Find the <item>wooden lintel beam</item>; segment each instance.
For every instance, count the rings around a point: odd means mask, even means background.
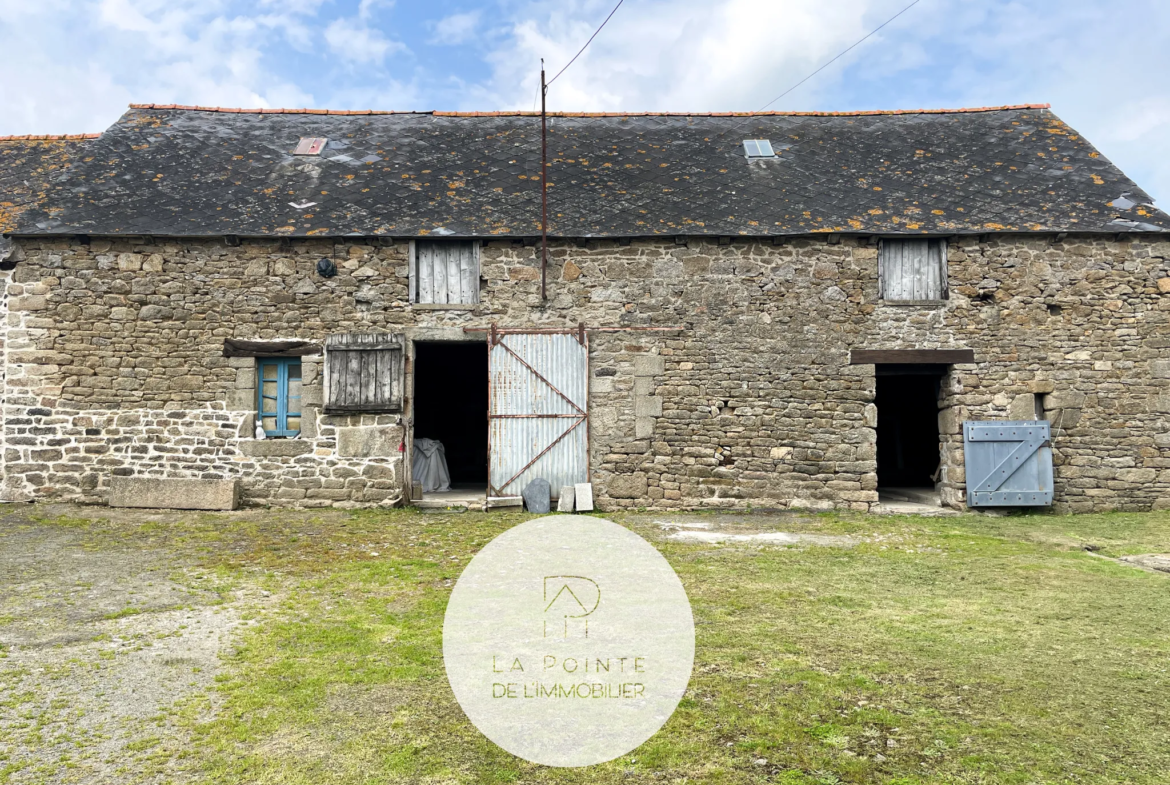
[[[970,349],[883,349],[869,350],[853,349],[850,353],[850,365],[869,364],[971,364],[975,362],[974,352]]]

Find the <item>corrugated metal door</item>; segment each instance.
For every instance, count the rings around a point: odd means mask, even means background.
[[[517,496],[532,479],[543,478],[550,483],[554,497],[559,495],[562,486],[588,481],[588,339],[583,331],[573,334],[524,333],[510,332],[489,337],[489,496]]]
[[[1053,472],[1049,422],[1045,421],[968,421],[963,424],[968,506],[1048,506],[1053,501]]]

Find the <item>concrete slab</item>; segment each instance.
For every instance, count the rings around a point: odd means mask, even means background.
[[[108,501],[110,507],[203,510],[234,510],[239,506],[240,488],[239,480],[217,480],[112,476],[111,480]]]
[[[941,497],[939,492],[932,488],[904,487],[889,487],[883,486],[878,488],[879,500],[883,503],[911,503],[936,507],[941,507]]]
[[[575,486],[575,506],[577,512],[589,512],[594,510],[592,484],[590,483],[577,483]]]
[[[486,490],[481,488],[463,488],[457,487],[445,492],[428,492],[420,494],[422,498],[409,502],[418,509],[453,509],[457,508],[470,509],[484,509],[487,500],[486,495]]]

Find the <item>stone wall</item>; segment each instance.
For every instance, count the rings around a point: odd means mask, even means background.
[[[191,410],[76,410],[29,407],[19,417],[10,411],[6,423],[4,499],[14,501],[60,498],[93,503],[105,502],[110,476],[173,477],[244,480],[244,503],[307,507],[394,504],[401,500],[402,462],[397,451],[404,430],[389,417],[322,418],[316,436],[296,439],[252,439],[254,413],[226,410],[216,402],[210,408]],[[370,450],[370,441],[389,446]]]
[[[69,498],[100,501],[110,473],[242,478],[248,502],[361,505],[393,500],[404,471],[397,448],[410,417],[331,418],[320,415],[319,381],[306,380],[307,429],[295,447],[260,447],[249,437],[254,365],[222,356],[223,338],[323,340],[329,333],[371,330],[484,338],[461,330],[466,326],[600,325],[682,326],[682,331],[595,333],[591,336],[591,460],[598,507],[869,507],[876,501],[874,366],[849,366],[850,348],[971,348],[977,363],[954,367],[944,380],[939,415],[944,440],[941,485],[947,503],[961,504],[964,484],[960,423],[965,419],[1000,419],[1041,408],[1053,423],[1058,508],[1078,510],[1170,506],[1170,268],[1170,243],[1107,238],[990,236],[953,242],[948,251],[951,299],[943,305],[898,306],[877,299],[877,248],[860,238],[805,238],[785,242],[637,240],[554,244],[547,303],[541,304],[536,249],[521,242],[493,240],[484,248],[480,306],[454,310],[409,305],[405,242],[243,241],[237,247],[211,240],[22,240],[5,296],[4,498]],[[322,280],[313,270],[322,256],[337,260],[340,275]],[[258,455],[255,450],[295,451],[288,455]],[[319,358],[305,358],[308,378]]]

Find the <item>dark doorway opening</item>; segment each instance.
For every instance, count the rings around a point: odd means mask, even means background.
[[[443,444],[452,486],[482,490],[486,488],[488,477],[488,371],[486,346],[480,342],[464,343],[416,342],[414,365],[414,438],[435,439]]]
[[[913,366],[877,365],[876,405],[878,412],[877,441],[878,485],[882,488],[934,488],[940,461],[940,443],[938,425],[938,403],[941,379],[946,368],[930,365]]]

